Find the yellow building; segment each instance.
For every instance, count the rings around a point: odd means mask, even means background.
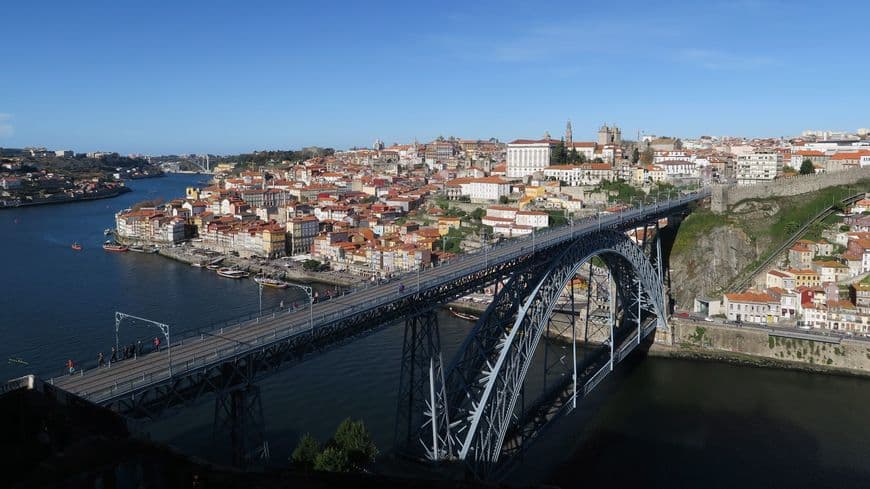
[[[545,186],[526,186],[525,189],[525,196],[531,199],[542,197],[546,195],[547,189]]]
[[[285,255],[286,232],[284,228],[279,226],[263,228],[262,234],[263,250],[268,257],[277,257]]]
[[[461,219],[457,217],[440,217],[438,220],[438,231],[441,236],[447,235],[450,229],[459,229],[461,226]]]
[[[798,287],[803,286],[812,287],[820,285],[820,276],[816,271],[808,269],[804,270],[796,269],[790,269],[786,271],[795,278],[795,286]]]

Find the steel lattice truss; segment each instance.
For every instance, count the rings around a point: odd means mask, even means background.
[[[595,328],[607,328],[605,346],[611,354],[586,362],[584,373],[588,379],[584,389],[590,389],[627,353],[624,343],[631,336],[632,347],[651,331],[651,321],[642,322],[645,318],[656,317],[660,327],[665,327],[665,301],[661,273],[644,254],[644,248],[633,243],[623,232],[604,230],[597,233],[582,236],[551,258],[547,266],[517,269],[470,334],[450,368],[446,388],[448,399],[446,419],[453,420],[453,424],[441,424],[439,439],[452,441],[450,458],[465,460],[477,477],[486,477],[495,469],[510,431],[508,448],[521,446],[523,440],[541,429],[551,417],[547,412],[565,407],[564,382],[553,386],[535,405],[540,409],[517,413],[517,402],[534,353],[541,337],[552,325],[553,312],[560,296],[582,267],[589,269],[588,299],[585,305],[585,335]],[[597,276],[602,270],[588,263],[593,256],[601,257],[605,266],[604,280]],[[574,390],[568,398],[572,404],[585,393]],[[572,310],[572,322],[577,314]]]
[[[558,253],[567,245],[563,244],[480,269],[449,283],[399,299],[384,306],[370,309],[308,332],[230,358],[218,365],[208,365],[168,379],[164,382],[146,386],[129,393],[101,403],[122,414],[135,418],[158,418],[166,411],[193,403],[208,393],[230,391],[253,383],[283,366],[297,363],[309,355],[347,343],[387,325],[413,316],[444,303],[451,301],[503,278],[514,270],[541,267],[550,261],[554,253]]]

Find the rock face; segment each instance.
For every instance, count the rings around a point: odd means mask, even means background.
[[[733,281],[745,265],[756,260],[765,248],[756,243],[741,229],[733,225],[714,227],[709,233],[698,238],[692,247],[670,257],[671,294],[678,308],[691,309],[695,298],[713,294]]]

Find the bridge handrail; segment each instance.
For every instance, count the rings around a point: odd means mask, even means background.
[[[590,231],[600,226],[604,228],[650,214],[655,214],[680,206],[704,196],[703,192],[690,194],[677,199],[663,202],[653,206],[635,207],[625,211],[583,219],[579,222],[548,229],[533,236],[503,242],[499,244],[500,251],[507,247],[520,245],[516,250],[490,257],[490,265],[511,260],[530,252],[530,245],[542,249],[558,244],[572,238],[578,234]],[[212,350],[212,354],[200,359],[203,364],[197,365],[195,355],[192,362],[173,362],[165,368],[146,374],[132,374],[122,379],[118,379],[108,391],[111,398],[119,385],[129,385],[130,390],[167,380],[170,369],[174,367],[172,376],[189,373],[193,370],[224,361],[234,355],[243,355],[263,347],[260,340],[270,335],[261,335],[247,345],[235,343],[231,346]],[[214,331],[220,326],[222,330],[233,330],[258,324],[261,319],[291,314],[286,308],[270,308],[266,314],[260,315],[249,314],[245,320],[237,319],[214,323],[206,327],[186,330],[178,341],[173,341],[171,347],[177,347],[199,335],[199,341],[204,341],[204,333]],[[400,293],[384,295],[363,305],[355,304],[336,312],[318,317],[312,324],[313,329],[320,328],[352,314],[379,308],[398,299],[418,294],[418,287],[410,286]],[[437,274],[420,282],[420,291],[449,282],[480,269],[480,260],[483,249],[464,255],[446,264],[465,265],[445,276]],[[310,331],[306,320],[303,324],[290,325],[279,330],[287,332],[279,337],[277,327],[271,338],[272,342],[283,341],[296,335]],[[409,280],[416,272],[401,274],[400,279]],[[94,368],[86,368],[74,375],[84,375]],[[146,376],[150,381],[139,386],[134,386],[141,378],[144,383]],[[81,393],[83,397],[91,398],[95,393]],[[167,376],[160,376],[160,372],[166,372]],[[106,398],[94,399],[97,403]]]

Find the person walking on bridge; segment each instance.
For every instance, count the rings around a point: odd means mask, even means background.
[[[160,344],[160,340],[159,337],[155,337],[153,341],[154,347],[154,351],[159,351]]]
[[[110,364],[115,362],[119,359],[118,358],[117,352],[115,346],[111,346],[111,351]]]
[[[102,352],[99,352],[98,355],[98,366],[101,367],[105,366],[105,362],[104,355]]]
[[[69,375],[71,375],[74,373],[75,369],[74,361],[72,359],[68,359],[67,364]]]

